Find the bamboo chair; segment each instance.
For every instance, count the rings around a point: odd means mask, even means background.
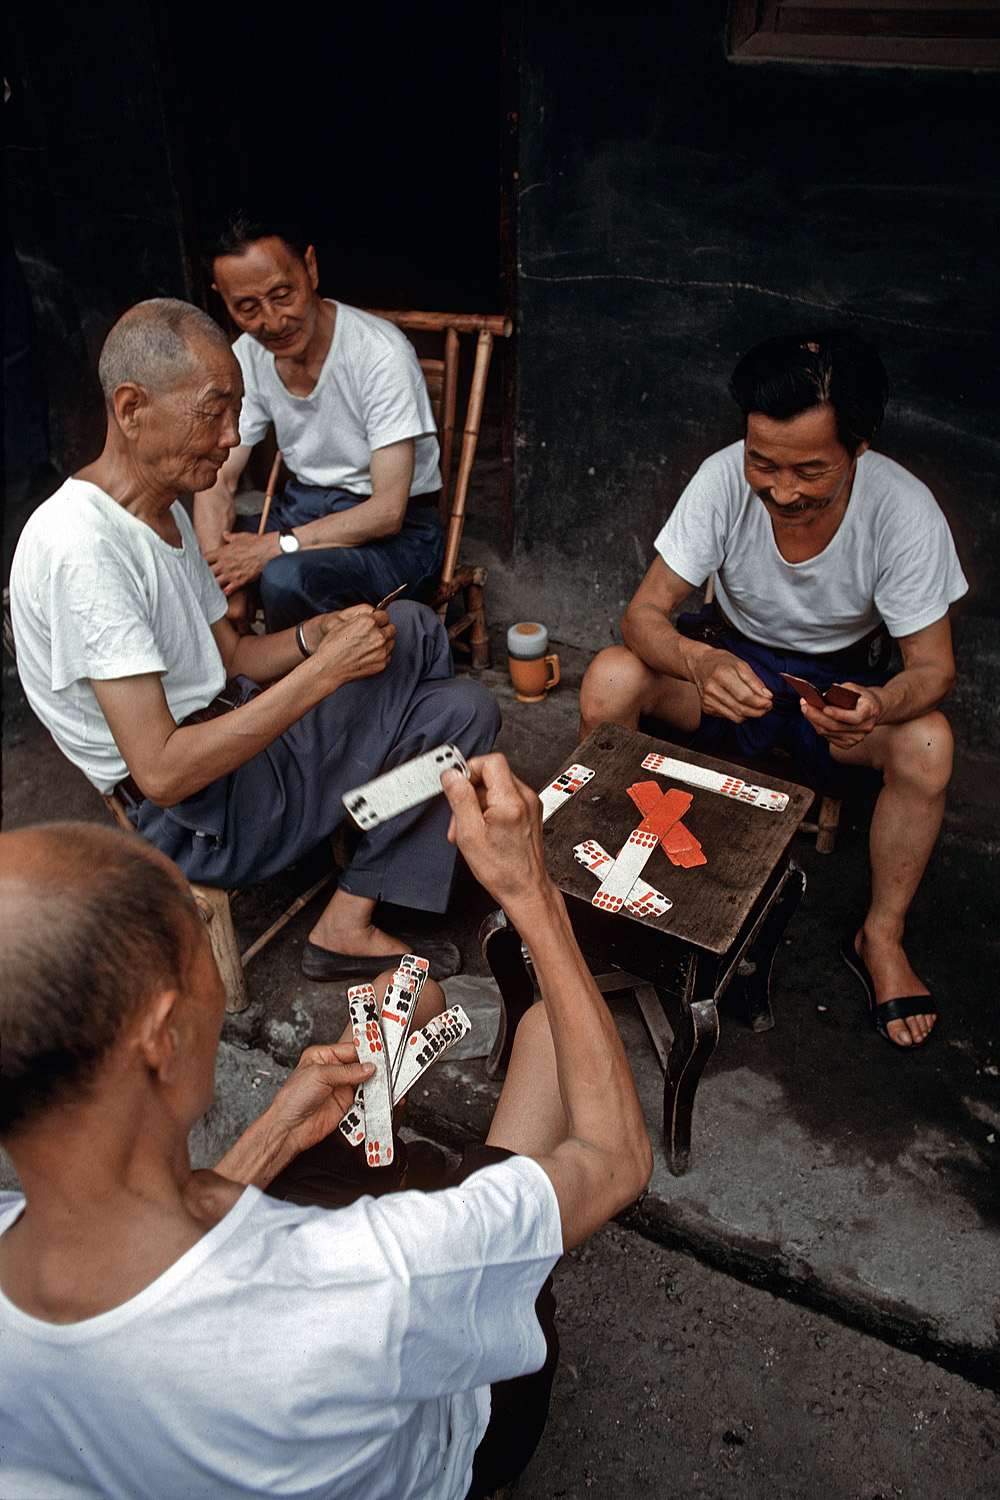
[[[815,821],[804,821],[799,824],[797,832],[816,836],[816,848],[819,853],[833,853],[842,807],[842,799],[817,794],[819,801],[818,815]],[[713,602],[715,595],[715,574],[713,571],[707,582],[705,592],[705,604]],[[787,752],[776,750],[775,755],[785,757]]]
[[[465,613],[447,629],[453,648],[468,651],[474,669],[489,666],[489,644],[483,596],[486,568],[473,565],[457,566],[469,481],[477,444],[494,337],[510,338],[513,330],[512,320],[507,317],[368,309],[373,314],[394,323],[405,332],[429,331],[444,335],[442,358],[420,358],[438,429],[442,472],[441,519],[447,535],[441,578],[430,602],[444,621],[450,600],[462,593]],[[457,385],[461,334],[477,334],[475,358],[469,400],[464,423],[453,497],[451,491],[454,446]],[[468,632],[468,644],[458,638]]]
[[[189,882],[192,895],[207,926],[213,952],[226,993],[226,1012],[232,1014],[245,1010],[250,1002],[244,974],[245,965],[333,878],[331,871],[293,902],[274,923],[241,954],[235,932],[231,909],[231,898],[239,892]],[[127,832],[136,833],[121,798],[113,793],[102,796],[105,805],[117,825]]]

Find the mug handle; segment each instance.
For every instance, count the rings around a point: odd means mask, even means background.
[[[545,655],[544,659],[550,669],[551,674],[546,684],[546,691],[560,682],[560,666],[558,654]]]

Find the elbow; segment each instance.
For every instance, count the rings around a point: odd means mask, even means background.
[[[634,603],[630,603],[620,621],[620,630],[623,643],[634,652],[634,644],[632,631],[634,622]]]
[[[628,1140],[627,1147],[621,1154],[618,1167],[614,1174],[613,1191],[616,1205],[611,1213],[618,1213],[632,1205],[645,1191],[651,1177],[654,1163],[651,1142],[642,1120]]]
[[[405,505],[403,510],[398,512],[394,510],[385,514],[374,533],[375,537],[388,538],[399,534],[402,529],[405,513]]]

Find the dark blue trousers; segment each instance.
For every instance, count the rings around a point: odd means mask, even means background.
[[[426,606],[404,602],[389,607],[398,638],[390,663],[382,673],[340,687],[245,765],[167,810],[146,800],[137,807],[137,830],[177,863],[189,880],[228,888],[253,883],[287,867],[325,839],[347,815],[340,797],[361,783],[444,742],[456,743],[466,757],[489,752],[499,731],[500,713],[492,694],[473,680],[454,678],[450,647],[444,627]],[[447,909],[456,851],[445,838],[451,811],[443,795],[377,827],[363,837],[339,885],[352,894],[435,912]],[[245,679],[248,697],[257,690]]]
[[[408,586],[405,598],[418,599],[427,597],[439,578],[444,552],[444,537],[436,504],[408,508],[399,533],[351,547],[310,548],[279,556],[266,564],[259,584],[269,631],[277,632],[319,614],[364,602],[374,604],[405,582]],[[355,507],[363,498],[343,490],[318,488],[290,481],[272,507],[266,529],[270,532],[299,525]],[[237,529],[256,530],[255,518],[240,518]]]

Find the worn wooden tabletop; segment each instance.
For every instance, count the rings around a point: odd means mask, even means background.
[[[598,889],[598,878],[574,859],[574,846],[593,838],[614,857],[643,818],[626,789],[637,782],[654,781],[664,792],[673,787],[692,793],[692,801],[682,820],[701,845],[708,863],[687,869],[673,865],[661,846],[653,850],[641,878],[674,902],[669,911],[658,917],[618,914],[717,954],[725,954],[733,944],[763,887],[783,856],[795,831],[810,806],[813,794],[805,787],[770,776],[756,783],[754,773],[618,726],[605,724],[592,733],[559,770],[578,763],[591,768],[596,775],[549,819],[544,828],[547,865],[555,883],[566,894],[589,902]],[[653,751],[683,763],[731,775],[789,796],[783,812],[770,811],[642,768],[642,760]]]

